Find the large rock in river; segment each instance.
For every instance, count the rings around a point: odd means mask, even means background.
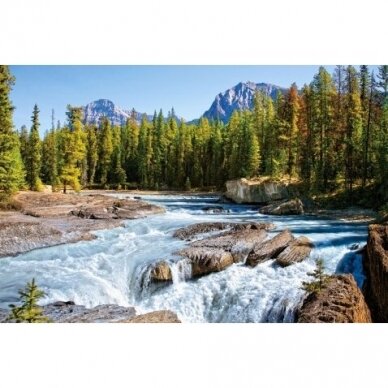
[[[291,195],[289,187],[286,183],[270,181],[251,181],[244,178],[240,179],[232,180],[226,182],[226,190],[225,196],[237,203],[266,203],[278,200],[289,199]]]
[[[362,293],[358,287],[352,275],[340,275],[332,276],[327,286],[321,291],[309,294],[303,303],[297,314],[297,323],[371,323],[371,317],[369,309],[365,301]]]
[[[223,232],[217,236],[213,236],[192,242],[189,246],[176,253],[181,257],[176,264],[178,271],[190,272],[191,276],[201,276],[213,272],[218,272],[237,262],[244,262],[248,256],[250,252],[254,250],[256,246],[261,245],[267,236],[267,232],[263,229],[256,229],[257,224],[232,224],[233,228]],[[152,265],[150,275],[151,280],[155,282],[168,281],[172,280],[171,264],[164,260]],[[198,229],[207,231],[214,226],[220,227],[222,225],[214,224],[200,224],[202,227]],[[188,236],[182,229],[178,235],[184,237]],[[190,230],[198,230],[194,224]]]
[[[295,263],[303,261],[304,259],[308,257],[310,253],[314,246],[314,245],[306,236],[301,236],[290,243],[288,247],[284,250],[277,256],[276,261],[280,266],[285,267]]]
[[[304,213],[304,209],[303,204],[301,200],[297,198],[297,199],[288,200],[274,203],[260,208],[259,212],[263,214],[276,215],[300,215]]]
[[[364,267],[366,276],[365,289],[364,287],[366,300],[370,308],[374,322],[388,322],[388,225],[376,225],[369,225],[369,233],[368,240],[364,257]]]
[[[257,230],[263,229],[264,230],[268,230],[272,229],[276,226],[271,223],[261,223],[251,222],[241,223],[219,222],[206,222],[202,223],[198,223],[181,228],[177,229],[172,236],[184,240],[190,240],[196,237],[201,234],[220,231],[231,231],[248,230],[252,229]]]
[[[266,241],[262,244],[257,245],[254,249],[249,255],[247,259],[247,264],[253,267],[254,266],[267,260],[275,258],[294,240],[294,237],[289,230],[286,229],[271,239]]]

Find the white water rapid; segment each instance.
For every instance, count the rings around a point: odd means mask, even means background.
[[[89,307],[108,303],[135,307],[138,312],[144,312],[165,309],[175,311],[183,322],[293,322],[295,309],[302,297],[301,282],[310,278],[306,274],[314,269],[314,258],[323,257],[327,272],[352,272],[360,286],[363,280],[361,256],[350,249],[352,244],[365,244],[367,236],[367,227],[363,225],[309,216],[288,216],[280,217],[260,215],[254,206],[220,204],[230,213],[220,214],[207,214],[201,209],[205,206],[218,205],[217,197],[173,196],[141,196],[144,200],[164,206],[167,210],[166,214],[125,222],[125,227],[96,232],[97,239],[88,241],[35,250],[18,256],[0,259],[0,308],[6,308],[17,300],[17,291],[33,277],[46,294],[43,304],[61,300],[70,300]],[[149,281],[149,264],[163,258],[173,260],[173,252],[187,243],[171,237],[175,229],[195,223],[207,221],[248,221],[273,222],[277,227],[276,232],[288,227],[295,236],[304,235],[312,240],[315,246],[309,258],[303,262],[284,268],[279,267],[271,260],[252,268],[239,264],[234,264],[222,272],[210,274],[191,281],[188,269],[172,263],[173,284],[155,287]]]

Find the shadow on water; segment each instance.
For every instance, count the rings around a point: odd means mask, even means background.
[[[335,273],[340,274],[353,274],[359,288],[362,288],[363,284],[365,280],[365,276],[363,272],[363,254],[358,251],[350,251],[345,254],[339,261],[336,268]]]

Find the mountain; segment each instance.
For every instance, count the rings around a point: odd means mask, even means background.
[[[214,120],[218,119],[226,123],[231,116],[234,110],[239,110],[252,109],[253,107],[254,96],[256,91],[259,90],[275,99],[278,91],[285,93],[286,89],[275,85],[264,83],[255,83],[247,81],[249,82],[242,82],[222,93],[219,93],[210,107],[202,116],[210,120]]]
[[[127,119],[131,116],[131,110],[126,110],[119,107],[115,105],[112,101],[105,99],[100,99],[90,103],[83,107],[84,115],[84,120],[83,120],[85,124],[98,124],[102,117],[107,117],[113,125],[121,125],[125,124]],[[136,121],[140,123],[143,113],[135,111],[135,115]],[[152,120],[152,115],[147,115],[147,120]]]

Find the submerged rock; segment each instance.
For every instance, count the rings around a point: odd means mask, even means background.
[[[362,293],[358,287],[352,275],[347,275],[340,275],[332,276],[327,286],[319,292],[312,293],[307,296],[297,314],[297,323],[371,323],[371,317],[370,312]]]
[[[201,209],[207,213],[212,214],[229,213],[229,210],[225,209],[221,206],[206,206]]]
[[[231,180],[226,182],[226,190],[225,196],[237,203],[266,203],[277,200],[288,199],[290,196],[290,191],[289,186],[285,183],[270,181],[251,181],[243,178],[241,179]]]
[[[364,257],[364,266],[366,278],[365,287],[365,297],[371,311],[374,322],[388,322],[388,225],[376,225],[369,225],[369,233],[368,240]]]
[[[281,252],[295,239],[289,230],[284,230],[271,239],[266,241],[262,244],[258,244],[254,249],[249,255],[247,259],[247,264],[253,267],[254,266],[267,260],[275,258]]]
[[[259,210],[261,214],[276,215],[299,215],[304,214],[303,202],[299,199],[293,199],[281,202],[277,202],[263,207]]]
[[[295,263],[303,261],[304,259],[308,257],[310,253],[314,246],[314,245],[306,236],[301,236],[291,242],[285,250],[284,250],[277,256],[276,261],[280,266],[285,267]]]

